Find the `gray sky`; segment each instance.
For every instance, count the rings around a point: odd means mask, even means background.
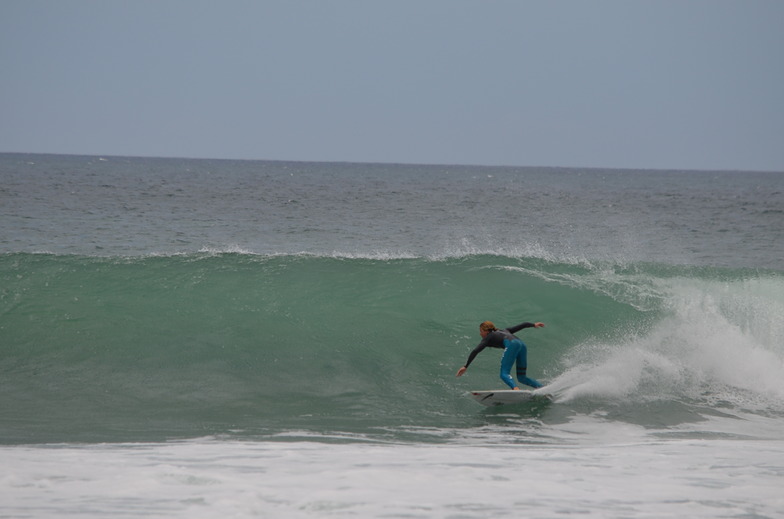
[[[0,0],[0,151],[86,154],[289,160],[692,169],[743,169],[784,171],[784,0],[531,1],[517,0]]]

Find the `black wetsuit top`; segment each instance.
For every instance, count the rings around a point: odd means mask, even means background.
[[[530,322],[525,322],[518,325],[501,330],[496,330],[488,333],[469,355],[465,367],[469,366],[479,352],[488,347],[505,349],[504,342],[505,339],[519,339],[513,335],[516,332],[526,328],[535,327],[535,324]]]

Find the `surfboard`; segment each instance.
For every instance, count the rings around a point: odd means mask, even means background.
[[[550,399],[553,397],[549,394],[528,390],[491,390],[487,391],[471,391],[470,396],[475,400],[481,404],[489,407],[507,404],[512,404],[521,403],[540,398]]]

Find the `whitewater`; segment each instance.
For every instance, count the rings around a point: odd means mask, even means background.
[[[234,161],[0,154],[0,517],[484,517],[513,514],[549,517],[777,517],[784,508],[784,238],[784,173],[607,170]],[[487,409],[467,397],[468,390],[501,388],[498,352],[485,350],[461,379],[454,374],[480,339],[477,325],[488,318],[501,326],[543,320],[547,327],[519,332],[529,349],[529,375],[543,382],[553,399]]]

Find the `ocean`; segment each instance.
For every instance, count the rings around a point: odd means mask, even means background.
[[[482,518],[498,516],[628,518],[672,517],[775,518],[784,512],[784,172],[605,170],[600,169],[251,161],[0,154],[0,518],[96,517],[271,518],[355,517]],[[501,389],[499,350],[484,350],[463,377],[454,376],[479,341],[478,324],[487,319],[502,327],[539,320],[547,326],[518,333],[528,347],[529,375],[543,382],[550,397],[510,406],[484,408],[468,397],[469,390]]]

